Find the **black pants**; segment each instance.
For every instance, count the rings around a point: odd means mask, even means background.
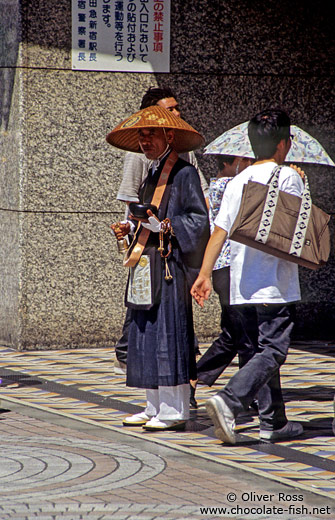
[[[285,413],[285,407],[281,389],[279,368],[285,362],[290,342],[290,337],[293,326],[294,312],[294,305],[271,304],[267,305],[258,304],[256,305],[235,305],[237,311],[240,315],[241,331],[242,335],[248,335],[248,330],[254,330],[255,324],[258,330],[258,340],[255,346],[256,354],[233,376],[225,387],[218,394],[226,403],[236,416],[244,409],[248,408],[256,395],[258,399],[260,426],[263,430],[273,430],[281,428],[288,422]]]
[[[230,268],[226,267],[221,269],[213,271],[212,277],[214,290],[219,296],[221,307],[221,332],[218,338],[216,339],[197,363],[197,367],[198,379],[211,387],[217,379],[239,352],[239,366],[242,367],[255,353],[255,342],[257,345],[257,327],[252,325],[252,319],[255,315],[250,316],[248,334],[243,333],[244,329],[241,325],[241,317],[235,306],[229,306],[230,276]]]
[[[127,362],[128,339],[129,325],[130,325],[131,317],[131,309],[127,308],[126,315],[122,331],[122,335],[115,347],[115,351],[116,357],[118,361],[126,364]]]

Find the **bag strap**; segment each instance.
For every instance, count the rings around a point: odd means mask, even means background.
[[[255,241],[260,242],[264,244],[267,242],[270,232],[276,208],[279,196],[279,175],[282,167],[277,165],[273,170],[270,178],[268,182],[269,186],[264,205],[263,211],[257,233],[256,234]]]
[[[135,266],[142,254],[150,234],[150,230],[142,227],[140,221],[133,239],[134,247],[130,247],[126,254],[123,265],[127,267],[131,267]],[[151,203],[158,208],[160,207],[170,174],[173,167],[178,159],[178,155],[173,149],[165,161],[165,162],[152,198]]]
[[[309,221],[311,214],[312,206],[312,202],[310,194],[308,179],[306,175],[304,177],[304,191],[302,196],[299,214],[296,225],[290,249],[289,254],[299,257],[301,256]]]
[[[279,196],[279,176],[282,166],[276,166],[272,172],[271,176],[268,183],[269,187],[264,206],[259,226],[255,240],[264,244],[267,242],[270,232]],[[302,197],[298,216],[295,229],[292,240],[289,254],[300,257],[302,253],[305,237],[312,208],[312,204],[307,176],[304,176],[304,189]]]

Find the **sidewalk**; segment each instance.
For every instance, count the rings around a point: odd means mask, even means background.
[[[239,420],[237,446],[224,445],[213,436],[213,428],[203,406],[205,402],[237,369],[236,365],[231,366],[212,389],[200,387],[197,392],[199,408],[193,411],[186,432],[143,432],[138,428],[122,427],[122,418],[144,406],[144,391],[126,388],[123,376],[113,375],[114,349],[18,352],[0,346],[0,376],[3,381],[1,392],[0,436],[2,459],[0,470],[0,519],[117,519],[207,519],[212,518],[306,520],[310,518],[335,519],[335,438],[332,433],[331,423],[333,418],[334,345],[311,343],[293,345],[286,363],[282,370],[282,381],[289,419],[303,422],[305,431],[302,437],[293,441],[274,444],[258,441],[258,417],[247,412]]]

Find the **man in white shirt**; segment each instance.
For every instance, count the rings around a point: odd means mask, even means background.
[[[273,441],[294,437],[301,434],[303,430],[301,424],[287,421],[280,383],[279,369],[286,359],[293,323],[294,302],[300,300],[300,291],[297,265],[236,242],[231,240],[230,295],[230,304],[235,306],[240,315],[242,325],[240,335],[254,336],[255,323],[258,329],[258,341],[254,340],[255,354],[230,380],[223,390],[207,401],[206,408],[214,423],[216,436],[224,442],[236,443],[234,429],[237,415],[248,408],[257,395],[259,404],[260,434],[261,439]],[[257,115],[250,121],[248,130],[256,161],[232,180],[227,187],[219,213],[215,221],[215,228],[207,247],[200,273],[192,288],[191,293],[199,305],[203,306],[204,300],[208,298],[212,288],[210,279],[213,267],[232,226],[240,206],[243,186],[250,180],[264,184],[268,182],[275,166],[283,163],[290,147],[290,121],[288,115],[281,110],[266,110]],[[294,169],[285,166],[280,170],[279,189],[301,197],[303,190],[303,183],[300,176]]]

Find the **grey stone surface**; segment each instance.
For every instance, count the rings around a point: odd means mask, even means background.
[[[20,302],[21,266],[22,262],[21,247],[21,230],[22,216],[18,210],[21,206],[22,200],[20,193],[21,176],[22,144],[21,132],[24,127],[20,99],[22,74],[18,73],[15,80],[11,69],[2,69],[1,74],[4,81],[0,83],[1,99],[5,100],[2,106],[0,142],[0,165],[1,171],[0,194],[0,232],[2,238],[0,252],[0,320],[1,340],[10,345],[17,347],[21,336],[21,313]]]
[[[43,213],[38,215],[32,214],[27,215],[23,229],[26,242],[22,247],[29,251],[29,256],[25,256],[23,293],[21,302],[23,313],[22,347],[39,346],[46,348],[56,348],[60,345],[71,347],[75,347],[81,344],[88,346],[101,346],[110,344],[118,338],[112,327],[122,323],[122,295],[125,278],[121,260],[117,255],[116,247],[109,230],[110,216],[87,214],[51,214]]]
[[[174,5],[172,20],[173,37],[171,46],[173,59],[172,72],[223,74],[250,74],[260,76],[269,74],[290,75],[302,74],[325,75],[334,73],[334,42],[332,25],[333,5],[331,0],[318,4],[310,0],[294,2],[283,0],[279,4],[274,0],[263,2],[251,2],[244,0],[233,2],[226,0],[209,0],[202,2],[201,7],[195,2],[178,0]]]
[[[47,490],[48,500],[83,496],[89,493],[96,494],[113,490],[124,486],[138,484],[149,479],[153,478],[165,469],[165,461],[159,456],[120,444],[112,444],[104,441],[69,438],[58,439],[49,437],[44,440],[37,436],[26,437],[22,436],[17,438],[18,445],[13,449],[11,440],[5,436],[0,436],[3,454],[4,468],[0,473],[1,490],[0,495],[0,504],[4,507],[12,507],[18,503],[25,503],[30,504],[45,498]]]
[[[174,1],[171,17],[171,74],[135,74],[104,72],[75,72],[71,70],[71,2],[12,0],[0,3],[3,13],[0,31],[1,65],[0,80],[1,141],[0,226],[4,238],[0,254],[0,341],[18,348],[54,348],[113,344],[120,334],[124,310],[122,304],[126,276],[109,230],[109,224],[123,217],[123,205],[115,199],[122,172],[123,152],[111,148],[105,141],[105,134],[126,116],[138,109],[143,92],[151,85],[169,84],[175,91],[182,106],[184,118],[204,135],[207,143],[229,128],[269,105],[286,107],[294,122],[318,138],[334,159],[334,43],[330,0],[318,5],[309,1],[292,3],[287,1],[250,4],[241,0],[235,3],[220,0],[203,2],[201,10],[193,1]],[[303,303],[299,305],[297,333],[325,337],[331,335],[334,316],[334,254],[333,249],[329,265],[317,272],[301,270]],[[313,200],[328,212],[335,213],[334,203],[335,173],[330,167],[307,165]],[[220,312],[216,295],[203,311],[195,309],[196,332],[200,337],[207,338],[218,333]],[[215,158],[203,156],[201,149],[197,154],[202,170],[208,179],[216,173]]]

